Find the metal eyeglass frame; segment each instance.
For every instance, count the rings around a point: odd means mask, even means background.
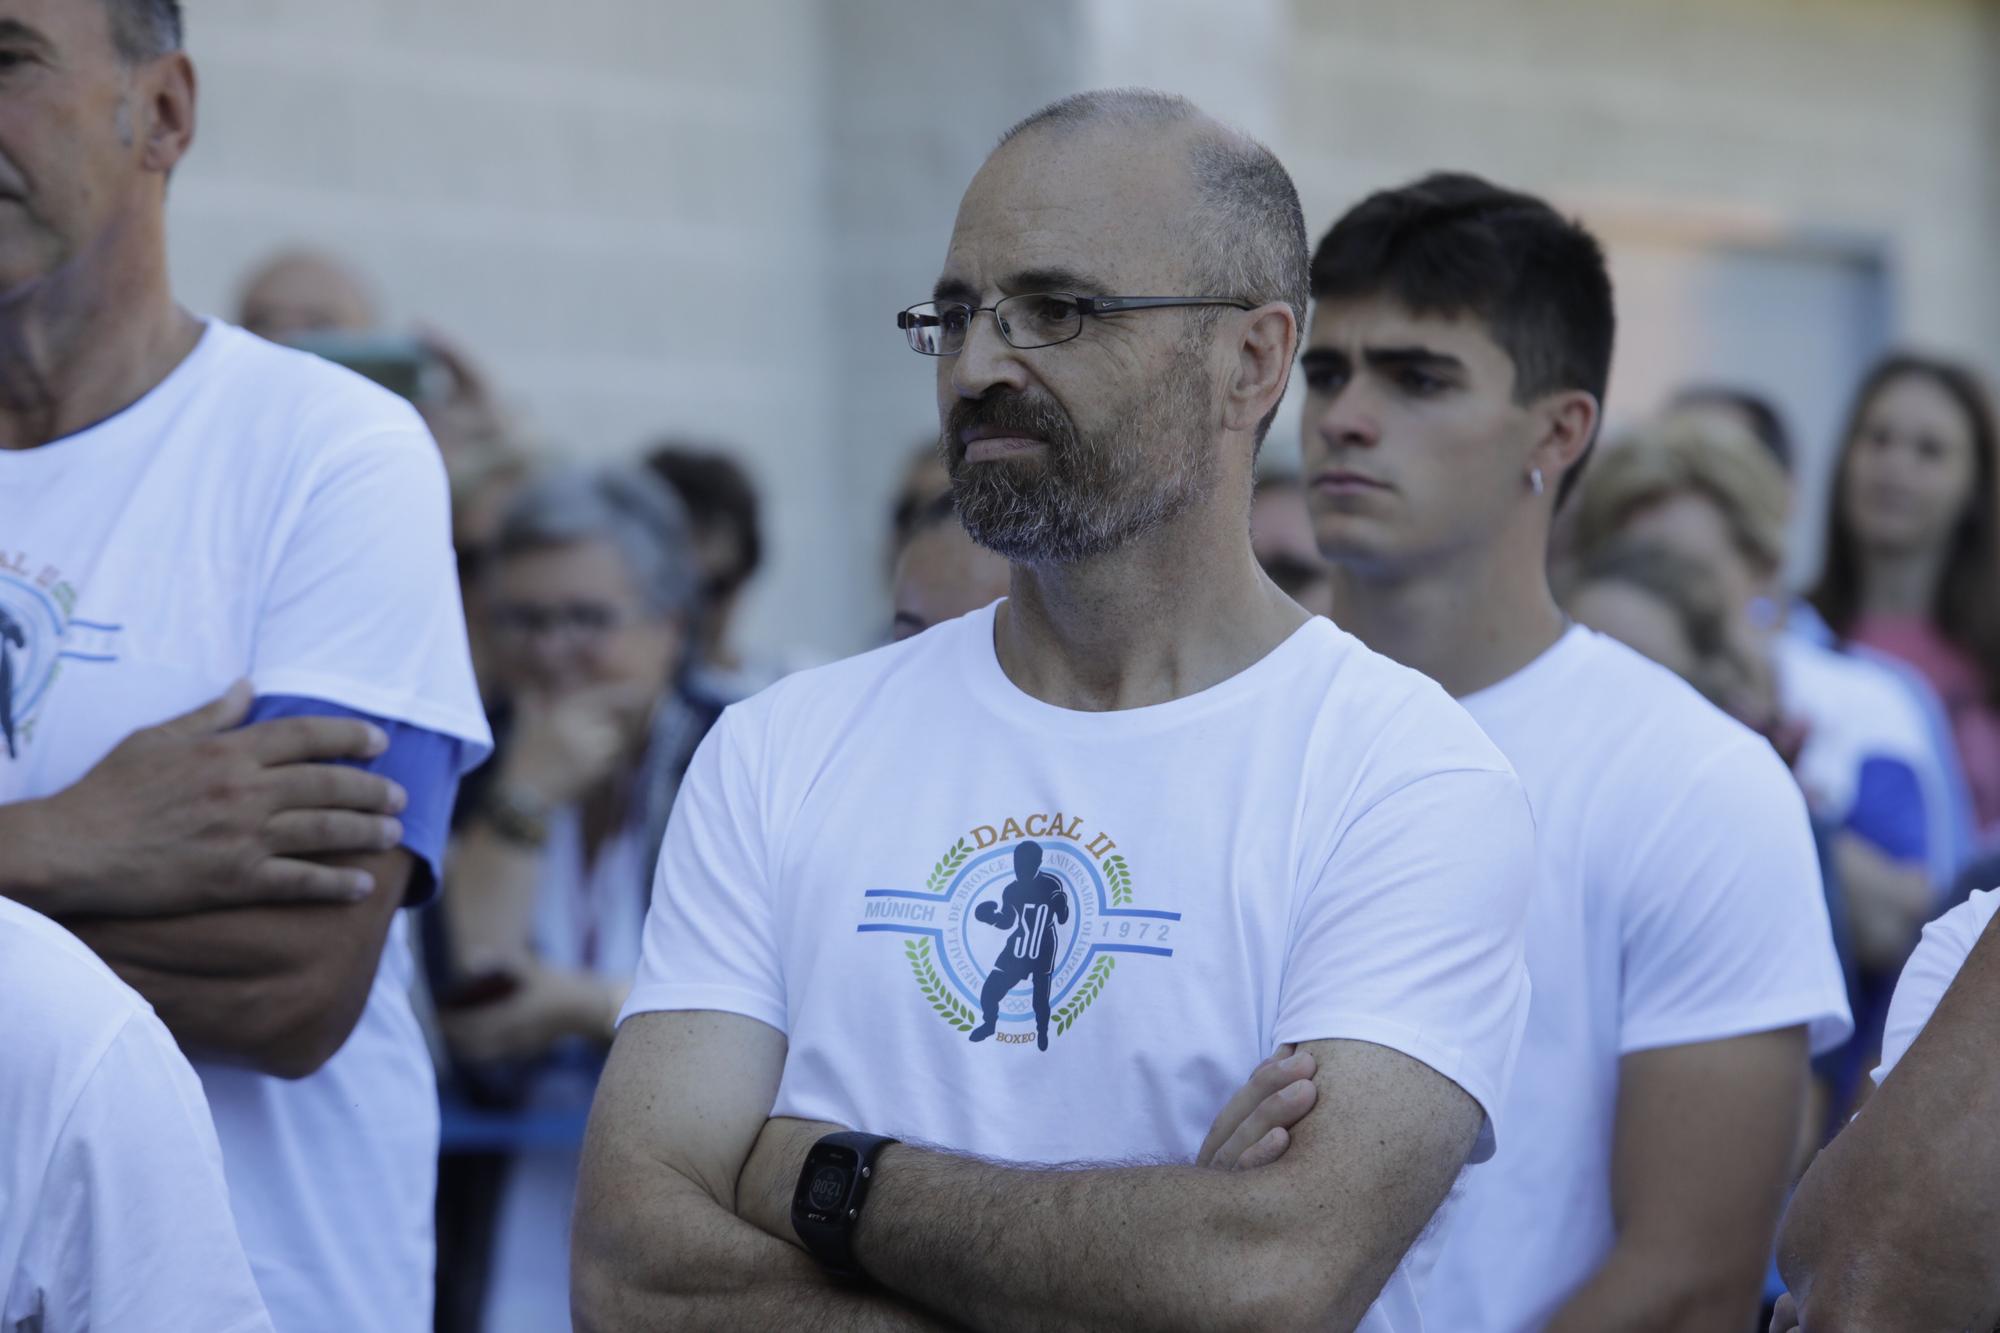
[[[1004,341],[1017,350],[1032,350],[1062,344],[1081,336],[1088,317],[1151,309],[1206,306],[1226,306],[1248,311],[1256,308],[1255,304],[1235,298],[1128,296],[1087,297],[1063,292],[1032,292],[1006,297],[990,306],[975,306],[962,302],[920,302],[897,313],[897,327],[909,336],[919,326],[916,311],[923,306],[934,306],[940,314],[953,308],[966,311],[966,325],[957,347],[928,353],[910,340],[911,350],[926,356],[956,355],[962,348],[977,313],[995,313],[997,327]],[[1079,311],[1076,329],[1065,337],[1046,342],[1023,344],[1015,342],[1000,311],[1001,307],[1017,301],[1054,297],[1073,303]]]

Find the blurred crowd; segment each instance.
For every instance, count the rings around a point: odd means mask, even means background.
[[[316,349],[411,395],[448,461],[459,567],[480,687],[496,734],[496,756],[463,786],[444,892],[424,935],[446,1121],[440,1196],[440,1329],[552,1327],[566,1307],[565,1234],[591,1085],[635,966],[657,845],[682,772],[718,712],[777,676],[737,646],[733,621],[763,558],[762,506],[753,473],[728,447],[662,438],[621,463],[580,470],[544,453],[470,354],[441,333],[385,331],[366,282],[335,257],[299,251],[270,261],[246,282],[238,317],[247,329]],[[1568,615],[1667,666],[1779,750],[1807,798],[1857,1032],[1843,1048],[1820,1057],[1800,1144],[1800,1166],[1866,1098],[1895,981],[1926,922],[2000,877],[2000,446],[1992,403],[1974,371],[1947,358],[1897,352],[1878,361],[1852,390],[1825,515],[1822,573],[1803,589],[1786,585],[1798,450],[1781,410],[1750,384],[1691,383],[1641,425],[1607,441],[1561,512],[1550,572]],[[904,638],[1006,595],[1007,564],[964,533],[937,448],[921,441],[897,480],[883,536],[893,618],[883,637]],[[1332,586],[1295,472],[1261,475],[1251,518],[1252,549],[1272,580],[1312,613],[1332,616]]]

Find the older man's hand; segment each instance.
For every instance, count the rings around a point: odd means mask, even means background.
[[[383,852],[399,845],[406,793],[393,781],[335,761],[370,759],[388,745],[381,728],[353,718],[298,716],[241,726],[253,702],[249,684],[239,681],[224,696],[185,715],[132,733],[74,785],[50,797],[0,807],[0,891],[53,915],[160,916],[255,904],[359,901],[375,888],[367,871],[316,863],[315,858]]]

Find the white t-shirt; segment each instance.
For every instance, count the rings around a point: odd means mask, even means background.
[[[1881,1061],[1872,1076],[1878,1085],[1884,1081],[1921,1032],[2000,907],[2000,889],[1976,890],[1970,897],[1928,924],[1899,978],[1886,1020]]]
[[[34,450],[0,453],[0,612],[16,626],[9,670],[15,753],[0,739],[0,802],[39,797],[68,787],[127,735],[207,702],[247,675],[259,694],[304,695],[463,739],[473,759],[490,743],[471,672],[451,546],[444,468],[421,420],[406,402],[334,365],[211,321],[195,351],[144,399],[100,425]],[[437,1121],[434,1069],[407,994],[412,960],[399,916],[359,1023],[341,1050],[314,1075],[292,1082],[224,1065],[198,1065],[212,1108],[245,1249],[278,1328],[286,1333],[337,1327],[349,1333],[410,1333],[430,1327]]]
[[[0,897],[0,1191],[0,1329],[56,1333],[152,1333],[165,1328],[244,1333],[272,1328],[253,1282],[229,1207],[219,1145],[196,1077],[151,1008],[66,930],[27,908]]]
[[[1871,760],[1888,761],[1908,768],[1920,797],[1926,868],[1937,885],[1948,887],[1957,869],[1958,838],[1954,832],[1952,786],[1931,742],[1927,721],[1907,685],[1881,663],[1826,647],[1794,634],[1779,634],[1771,644],[1785,710],[1806,719],[1808,731],[1797,762],[1797,776],[1811,807],[1836,825],[1845,824],[1859,794],[1864,765]]]
[[[744,1014],[785,1032],[789,1048],[774,1113],[824,1120],[1020,1163],[1193,1158],[1216,1113],[1278,1042],[1347,1038],[1393,1047],[1454,1080],[1488,1113],[1474,1161],[1486,1156],[1527,1007],[1520,930],[1532,867],[1532,824],[1516,778],[1463,712],[1431,682],[1373,653],[1323,619],[1307,624],[1249,669],[1203,692],[1155,706],[1094,714],[1050,706],[1017,689],[996,662],[990,606],[889,648],[794,676],[728,710],[697,753],[666,834],[636,987],[625,1012],[708,1009]],[[1398,1269],[1362,1328],[1375,1332],[1421,1328],[1407,1267]],[[997,1035],[973,1044],[988,985],[997,998]],[[1035,995],[1046,977],[1048,1049],[1038,1049]]]
[[[1428,1324],[1455,1333],[1503,1333],[1538,1328],[1609,1252],[1614,1240],[1609,1174],[1621,1057],[1635,1052],[1808,1024],[1815,1052],[1839,1044],[1851,1027],[1807,814],[1797,785],[1768,743],[1712,707],[1675,675],[1606,637],[1577,626],[1526,669],[1461,701],[1516,767],[1535,813],[1540,869],[1530,906],[1527,949],[1534,994],[1517,1073],[1502,1114],[1511,1136],[1491,1167],[1468,1176],[1423,1299]]]

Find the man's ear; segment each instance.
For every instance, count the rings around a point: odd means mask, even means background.
[[[1596,436],[1600,422],[1600,407],[1594,395],[1581,390],[1566,390],[1548,394],[1537,400],[1532,410],[1536,420],[1536,442],[1530,453],[1529,465],[1539,470],[1547,480],[1549,492],[1557,492],[1559,480],[1581,461]]]
[[[144,168],[168,177],[188,152],[195,138],[197,101],[197,78],[193,64],[185,52],[175,51],[147,62],[136,80],[136,128]]]
[[[1299,339],[1298,319],[1290,307],[1282,302],[1271,302],[1246,313],[1236,342],[1233,372],[1224,392],[1224,428],[1250,433],[1277,405],[1285,391]]]

